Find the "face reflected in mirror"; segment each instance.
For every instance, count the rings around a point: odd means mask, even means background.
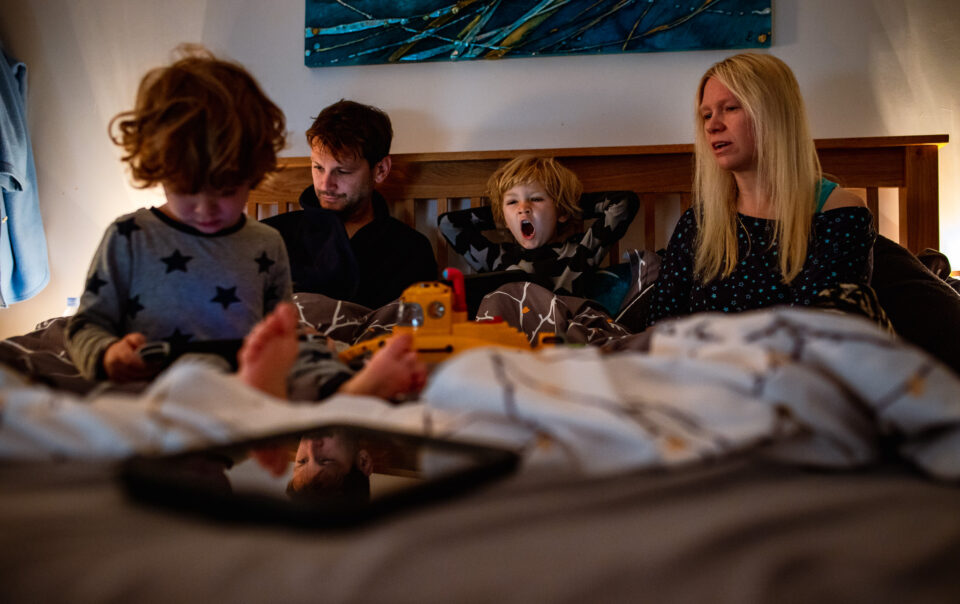
[[[286,491],[291,498],[305,500],[339,498],[368,502],[370,494],[369,477],[373,469],[372,459],[368,451],[361,447],[355,434],[344,428],[330,428],[303,436],[298,445],[294,461],[293,475]]]

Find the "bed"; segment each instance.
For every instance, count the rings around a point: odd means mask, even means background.
[[[960,560],[960,379],[955,371],[923,350],[876,332],[876,328],[841,316],[830,320],[801,310],[683,323],[654,344],[652,359],[613,355],[615,363],[638,363],[650,384],[689,382],[677,402],[741,405],[765,375],[786,375],[773,396],[748,409],[755,431],[680,420],[654,441],[602,430],[627,417],[656,423],[692,415],[653,418],[635,392],[663,392],[626,379],[596,350],[557,351],[527,376],[500,370],[517,366],[495,351],[479,351],[442,367],[425,398],[427,407],[465,420],[445,435],[481,440],[505,422],[529,432],[511,434],[528,459],[522,471],[477,493],[351,531],[331,533],[213,522],[134,504],[116,483],[114,461],[65,458],[30,463],[3,461],[0,472],[0,601],[327,601],[491,601],[942,602],[960,599],[955,567]],[[912,252],[938,245],[937,150],[947,136],[818,140],[824,170],[848,187],[860,189],[875,211],[886,188],[896,189],[900,244]],[[537,150],[560,158],[581,176],[587,190],[634,189],[644,203],[634,238],[621,246],[653,248],[663,244],[663,226],[689,202],[690,146]],[[383,191],[395,215],[427,233],[442,264],[453,264],[434,228],[437,211],[482,202],[485,177],[515,151],[395,155],[392,174]],[[38,381],[85,393],[62,353],[62,320],[55,320],[35,332],[0,343],[0,359]],[[291,210],[310,177],[306,158],[286,158],[283,171],[253,192],[248,212],[259,217]],[[594,404],[587,393],[570,391],[579,382],[592,384],[589,393],[609,392],[614,404]],[[808,330],[812,340],[779,338]],[[423,413],[405,414],[403,421],[422,421]],[[838,416],[824,410],[834,404],[845,409]],[[579,372],[588,361],[595,364],[592,374]]]

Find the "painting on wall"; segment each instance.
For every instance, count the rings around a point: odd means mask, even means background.
[[[306,0],[305,63],[309,67],[436,61],[455,61],[517,57],[552,56],[708,49],[722,49],[770,47],[773,0],[336,0]]]

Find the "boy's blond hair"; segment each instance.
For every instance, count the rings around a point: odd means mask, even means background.
[[[222,191],[245,185],[256,186],[267,173],[276,170],[276,153],[285,146],[286,135],[284,114],[263,92],[252,76],[240,65],[215,58],[209,51],[195,45],[183,45],[177,51],[184,56],[169,66],[151,70],[141,80],[134,109],[117,114],[108,125],[111,140],[124,150],[123,161],[129,164],[134,185],[140,189],[163,183],[179,193],[192,194],[207,189]]]
[[[739,101],[753,124],[759,181],[772,201],[781,270],[784,282],[789,283],[799,274],[806,259],[808,242],[822,172],[814,144],[809,132],[802,97],[794,74],[783,61],[770,55],[743,53],[728,58],[712,66],[701,78],[696,96],[694,203],[699,228],[695,259],[695,271],[704,282],[732,274],[737,262],[737,189],[733,174],[718,165],[705,134],[700,108],[707,79],[713,78],[728,88]]]
[[[507,191],[515,186],[537,182],[543,186],[545,191],[556,203],[558,218],[579,219],[582,213],[579,202],[583,189],[581,182],[576,175],[553,158],[546,158],[529,155],[521,155],[498,168],[488,180],[487,187],[493,216],[498,225],[504,226],[503,196]]]

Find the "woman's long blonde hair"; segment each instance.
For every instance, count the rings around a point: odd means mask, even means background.
[[[810,136],[802,97],[794,74],[784,62],[770,55],[743,53],[728,58],[712,66],[701,78],[695,100],[695,170],[693,200],[698,227],[694,270],[703,282],[731,275],[737,263],[737,187],[733,174],[718,165],[707,140],[700,108],[707,79],[714,78],[728,88],[739,101],[753,124],[759,184],[772,202],[773,216],[776,221],[775,238],[779,245],[779,260],[784,282],[789,283],[799,274],[806,258],[809,234],[822,172],[813,141]]]

